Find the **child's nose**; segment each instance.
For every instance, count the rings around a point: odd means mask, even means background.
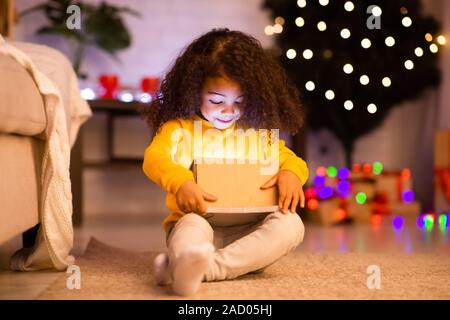
[[[221,112],[224,113],[234,113],[234,106],[230,105],[228,105],[224,107]]]

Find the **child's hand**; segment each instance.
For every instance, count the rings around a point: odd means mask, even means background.
[[[295,213],[297,205],[300,201],[301,208],[304,208],[305,202],[305,198],[300,179],[296,175],[290,171],[286,170],[281,170],[264,184],[260,189],[266,189],[271,187],[277,184],[279,192],[279,206],[283,213],[288,213],[289,205],[291,212]]]
[[[192,180],[188,180],[181,185],[176,194],[176,201],[178,206],[182,211],[187,213],[192,212],[200,213],[202,214],[206,213],[206,205],[205,200],[210,201],[216,201],[218,198],[204,191]]]

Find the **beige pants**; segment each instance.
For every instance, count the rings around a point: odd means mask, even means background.
[[[205,275],[204,281],[215,281],[235,278],[248,273],[261,271],[296,248],[298,244],[302,242],[304,235],[304,226],[300,217],[294,213],[284,214],[278,211],[263,216],[262,219],[243,224],[230,226],[216,226],[198,214],[192,213],[185,215],[173,225],[168,234],[167,243],[170,260],[174,261],[174,257],[187,248],[206,242],[213,243],[216,249],[209,269]]]

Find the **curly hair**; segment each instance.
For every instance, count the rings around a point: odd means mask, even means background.
[[[284,70],[273,57],[264,50],[258,40],[244,33],[237,31],[231,31],[225,28],[212,30],[193,41],[180,55],[163,80],[156,98],[146,107],[141,112],[149,125],[158,128],[166,121],[178,118],[192,119],[200,112],[202,87],[207,77],[224,76],[236,82],[240,85],[244,98],[242,105],[241,117],[237,122],[241,127],[263,128],[268,129],[277,128],[293,134],[297,133],[303,124],[304,114],[297,89],[287,76]]]

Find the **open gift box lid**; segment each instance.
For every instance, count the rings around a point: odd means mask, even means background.
[[[274,175],[266,175],[268,165],[257,161],[229,159],[207,159],[203,158],[199,160],[195,159],[191,167],[197,184],[205,191],[219,198],[214,202],[207,201],[207,213],[219,213],[236,214],[273,212],[278,210],[278,188],[275,186],[261,191],[260,187]]]

